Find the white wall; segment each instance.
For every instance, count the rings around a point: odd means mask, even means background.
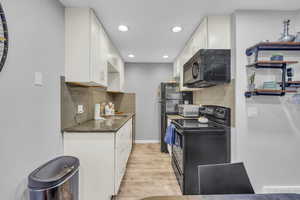
[[[60,131],[60,76],[64,70],[64,9],[60,3],[56,0],[28,0],[24,1],[16,0],[3,0],[1,2],[6,12],[10,38],[9,56],[6,64],[0,75],[0,166],[0,189],[1,199],[12,200],[23,199],[23,193],[26,187],[26,180],[28,173],[46,161],[62,153],[62,141]],[[34,72],[42,72],[44,76],[44,85],[41,87],[34,86]]]
[[[296,32],[300,32],[300,9],[296,11],[296,14],[294,18],[293,17],[295,24],[296,22]]]
[[[158,90],[161,82],[169,81],[172,76],[172,64],[164,63],[165,64],[155,63],[126,63],[125,68],[125,90],[128,92],[132,92],[136,94],[136,140],[160,141],[160,114],[159,107]]]
[[[232,148],[236,150],[235,155],[237,160],[245,162],[251,180],[255,188],[256,192],[262,192],[263,186],[291,186],[300,185],[300,175],[299,171],[300,165],[300,159],[298,158],[300,154],[300,125],[295,122],[300,120],[300,106],[288,103],[290,96],[282,97],[273,97],[259,96],[246,100],[244,93],[247,87],[246,85],[247,79],[245,66],[248,62],[245,53],[245,49],[263,40],[268,39],[275,42],[279,37],[282,30],[282,21],[287,18],[291,18],[291,33],[296,33],[296,24],[300,23],[296,19],[296,12],[268,11],[236,11],[233,16],[233,20],[235,29],[234,35],[236,35],[233,48],[236,71],[236,134],[235,136],[236,146]],[[286,54],[287,58],[292,60],[296,59],[300,61],[300,53],[293,53],[291,54]],[[259,77],[261,78],[266,77],[271,78],[273,72],[269,71]],[[247,114],[249,110],[255,111],[256,109],[258,113],[251,117]],[[300,80],[300,71],[297,70],[297,75]],[[262,55],[263,56],[269,56],[272,54]]]

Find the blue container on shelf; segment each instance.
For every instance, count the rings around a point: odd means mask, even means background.
[[[272,55],[271,59],[270,57],[271,61],[283,61],[284,57],[283,55]]]
[[[263,89],[267,89],[276,90],[280,89],[279,83],[278,85],[276,82],[272,81],[268,82],[264,82],[263,85]]]

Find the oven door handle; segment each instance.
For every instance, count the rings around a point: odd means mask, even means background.
[[[207,129],[206,132],[207,134],[214,135],[223,135],[227,133],[228,132],[224,129]],[[195,132],[196,133],[200,131],[196,130],[190,130],[190,132]]]
[[[184,175],[183,174],[183,172],[179,166],[178,162],[175,156],[173,154],[173,158],[171,159],[173,159],[178,172],[179,172],[180,176]]]
[[[178,129],[175,125],[175,135],[174,133],[175,141],[175,146],[180,146],[178,147],[182,148],[183,142],[182,140],[183,136],[183,130]]]
[[[176,132],[181,134],[182,135],[183,134],[183,130],[178,129],[175,125],[175,130]]]

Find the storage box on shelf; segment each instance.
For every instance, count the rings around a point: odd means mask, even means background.
[[[298,91],[295,89],[291,89],[290,86],[294,83],[293,87],[299,85],[300,81],[286,81],[287,69],[287,65],[297,64],[299,61],[286,61],[282,60],[268,61],[263,60],[259,61],[258,56],[260,51],[300,51],[300,43],[292,42],[268,42],[264,43],[260,43],[255,45],[251,47],[246,50],[246,56],[254,56],[255,62],[246,66],[246,67],[250,68],[261,69],[279,69],[282,71],[281,74],[282,80],[278,83],[281,89],[261,89],[253,88],[252,90],[244,92],[246,97],[250,97],[254,95],[263,95],[282,96],[287,93],[294,92]]]

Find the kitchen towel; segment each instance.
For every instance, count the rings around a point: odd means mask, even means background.
[[[166,144],[173,145],[175,144],[175,126],[172,124],[171,124],[167,127],[166,134],[164,140]]]

